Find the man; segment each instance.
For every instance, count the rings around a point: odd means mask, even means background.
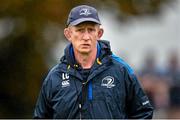
[[[52,69],[49,73],[43,84],[35,109],[34,118],[53,118],[76,119],[80,118],[85,119],[95,119],[102,118],[108,119],[123,118],[135,118],[139,119],[144,118],[152,118],[153,110],[152,106],[151,106],[147,97],[144,93],[134,73],[128,65],[123,61],[111,53],[109,42],[105,41],[99,40],[103,34],[103,29],[100,27],[101,23],[98,16],[96,9],[92,7],[84,5],[80,5],[72,9],[69,15],[67,23],[67,28],[64,29],[64,33],[65,37],[69,40],[70,44],[66,47],[64,55],[61,59],[61,62]]]

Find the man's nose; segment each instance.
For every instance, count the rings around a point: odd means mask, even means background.
[[[89,40],[90,38],[90,33],[87,31],[86,30],[83,34],[83,40]]]

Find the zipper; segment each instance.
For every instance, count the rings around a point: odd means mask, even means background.
[[[87,80],[83,83],[82,84],[82,88],[81,95],[81,99],[79,105],[80,115],[80,119],[82,119],[82,108],[87,99],[87,98],[88,91]]]

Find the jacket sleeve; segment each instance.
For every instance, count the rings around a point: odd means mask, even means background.
[[[51,86],[50,82],[50,78],[49,76],[51,75],[48,75],[44,81],[38,97],[38,99],[35,107],[34,112],[33,118],[52,118],[52,110],[49,102],[50,94],[50,86]]]
[[[148,98],[144,92],[136,76],[133,71],[131,71],[126,69],[124,73],[126,86],[127,96],[126,95],[127,100],[126,105],[127,103],[127,108],[128,118],[131,119],[152,119],[153,115],[153,108],[148,99]]]

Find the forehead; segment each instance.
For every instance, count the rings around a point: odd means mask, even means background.
[[[94,22],[83,22],[79,24],[74,26],[74,27],[78,27],[76,28],[81,27],[88,27],[86,26],[91,27],[95,27],[100,25]]]

